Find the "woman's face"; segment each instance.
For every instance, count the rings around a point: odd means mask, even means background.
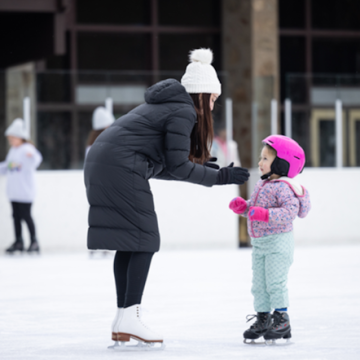
[[[210,99],[210,110],[213,111],[214,106],[215,102],[219,96],[218,94],[213,94],[215,93],[211,94]]]
[[[276,156],[265,146],[261,151],[260,160],[258,164],[259,165],[259,169],[262,175],[264,175],[270,172],[271,170],[271,165],[274,160]]]
[[[23,144],[23,140],[20,138],[13,136],[7,136],[8,141],[10,145],[10,146],[15,147],[17,147]]]

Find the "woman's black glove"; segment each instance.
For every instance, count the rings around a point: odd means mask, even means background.
[[[248,169],[240,167],[233,167],[233,163],[232,163],[227,167],[221,168],[218,172],[216,181],[215,185],[237,184],[240,185],[245,183],[248,179],[250,175],[248,171]]]
[[[220,166],[216,164],[211,163],[217,161],[217,158],[215,157],[211,157],[208,161],[204,163],[204,166],[212,168],[218,170],[220,169]]]

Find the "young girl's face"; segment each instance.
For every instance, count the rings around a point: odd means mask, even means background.
[[[23,144],[23,140],[20,138],[13,136],[7,136],[8,141],[10,145],[10,146],[15,147],[17,147]]]
[[[260,160],[258,164],[259,165],[259,169],[262,175],[264,175],[270,172],[271,170],[271,165],[274,160],[276,156],[265,146],[261,151]]]

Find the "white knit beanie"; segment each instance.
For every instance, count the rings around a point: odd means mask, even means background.
[[[5,131],[5,136],[12,136],[26,140],[29,140],[30,136],[30,135],[25,126],[25,124],[24,120],[20,118],[16,118]]]
[[[98,109],[97,107],[93,113],[92,122],[93,131],[94,130],[99,130],[104,129],[111,125],[115,120],[114,116],[107,109],[103,107],[98,107]]]
[[[200,48],[195,50],[191,51],[189,56],[190,62],[186,69],[185,73],[182,78],[181,83],[185,88],[188,93],[214,93],[220,95],[221,93],[221,84],[218,78],[215,70],[211,64],[213,59],[213,52],[209,49]]]

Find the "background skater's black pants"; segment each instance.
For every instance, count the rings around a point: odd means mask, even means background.
[[[143,292],[148,274],[152,258],[154,253],[148,252],[129,252],[117,251],[114,260],[114,272],[117,295],[117,307],[129,307],[136,304],[140,304]]]
[[[33,220],[31,216],[31,207],[32,203],[11,202],[12,206],[14,222],[15,232],[16,238],[18,239],[22,237],[22,233],[21,222],[23,220],[25,221],[29,229],[31,239],[35,239],[36,236],[35,231],[35,226]]]

